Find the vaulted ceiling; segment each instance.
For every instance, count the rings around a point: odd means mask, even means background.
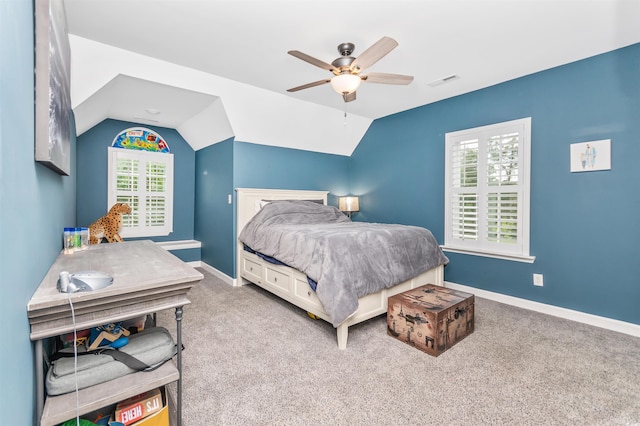
[[[64,0],[72,48],[72,100],[80,133],[107,117],[177,128],[196,150],[230,136],[253,142],[350,155],[372,120],[640,42],[640,0],[390,0],[386,1],[242,0]],[[361,84],[355,101],[347,103],[327,84],[291,93],[287,89],[333,76],[330,72],[286,53],[295,49],[329,64],[339,56],[337,45],[347,41],[355,44],[354,58],[385,36],[395,39],[399,45],[365,71],[414,75],[410,85]]]

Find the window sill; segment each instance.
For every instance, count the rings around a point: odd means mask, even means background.
[[[491,252],[489,252],[452,247],[445,246],[441,246],[443,251],[448,252],[470,255],[486,257],[494,258],[498,259],[514,261],[526,263],[534,263],[535,259],[535,256],[530,256],[510,254]]]
[[[132,238],[143,238],[164,237],[169,235],[174,231],[167,229],[143,229],[132,227],[123,227],[119,234],[123,239]]]
[[[177,241],[172,241],[156,242],[156,244],[166,250],[170,251],[175,250],[188,249],[201,248],[201,242],[196,240],[179,240]]]

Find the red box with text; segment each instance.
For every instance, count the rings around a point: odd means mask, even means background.
[[[117,403],[114,419],[117,421],[122,423],[127,426],[131,425],[157,412],[161,411],[164,407],[161,389],[158,388]]]

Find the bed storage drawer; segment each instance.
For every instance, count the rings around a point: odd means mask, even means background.
[[[290,276],[287,274],[278,270],[276,266],[265,266],[265,284],[277,290],[283,291],[289,294],[290,288]]]
[[[326,315],[322,304],[318,298],[314,290],[310,286],[305,277],[304,281],[303,279],[295,278],[294,282],[294,296],[296,300],[300,301],[302,307],[317,315]]]
[[[262,283],[262,272],[263,268],[260,262],[259,258],[249,253],[244,253],[244,255],[242,258],[242,276],[250,281],[258,284]]]

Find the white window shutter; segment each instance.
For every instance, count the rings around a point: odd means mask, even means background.
[[[445,197],[445,248],[499,254],[529,257],[529,184],[530,118],[529,118],[446,134]]]
[[[121,233],[122,237],[138,237],[161,236],[167,235],[173,231],[173,154],[129,150],[118,148],[109,148],[108,207],[118,202],[126,203],[132,208],[132,213],[123,217],[123,229]]]

